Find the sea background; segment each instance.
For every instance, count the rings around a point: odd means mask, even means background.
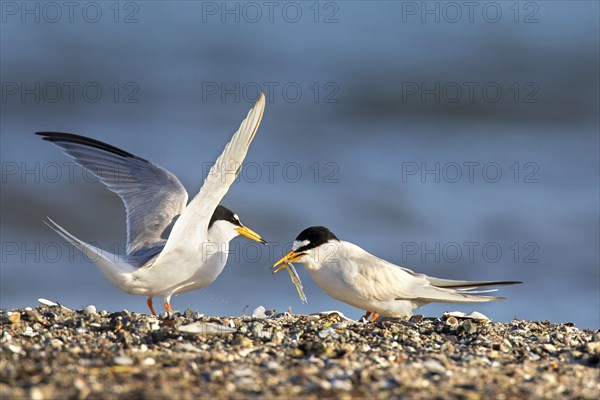
[[[75,2],[71,11],[62,2],[3,2],[0,40],[2,95],[0,122],[1,188],[1,228],[0,307],[36,306],[38,298],[48,298],[75,309],[94,303],[99,309],[147,312],[144,298],[120,292],[95,267],[41,222],[48,215],[82,240],[122,253],[125,241],[124,210],[120,200],[58,150],[32,133],[39,131],[63,131],[86,135],[109,143],[164,166],[178,176],[192,196],[197,192],[207,171],[255,100],[258,87],[269,94],[266,113],[239,180],[221,203],[238,213],[242,221],[274,244],[266,248],[240,237],[232,242],[233,251],[223,274],[209,287],[173,297],[172,307],[182,311],[189,307],[209,315],[242,315],[257,307],[302,313],[338,310],[355,319],[363,312],[327,297],[298,264],[309,303],[302,305],[286,273],[271,276],[269,266],[281,256],[299,232],[312,225],[326,225],[337,235],[386,260],[438,277],[480,280],[521,280],[525,284],[501,288],[502,302],[475,305],[431,304],[419,311],[428,316],[440,316],[444,310],[479,311],[500,322],[516,318],[574,323],[582,328],[600,328],[599,185],[599,2],[587,1],[474,2],[471,9],[462,2],[338,1],[328,2]]]

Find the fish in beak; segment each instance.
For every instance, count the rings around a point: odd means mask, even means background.
[[[273,271],[273,275],[274,274],[278,272],[282,269],[285,268],[287,263],[292,263],[296,261],[305,255],[307,254],[302,252],[297,252],[293,250],[292,250],[279,260],[271,267],[273,268],[277,268]]]

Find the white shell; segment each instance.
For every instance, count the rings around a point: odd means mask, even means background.
[[[183,333],[192,334],[226,334],[235,332],[238,330],[225,326],[212,323],[203,323],[198,322],[178,327],[178,330]]]

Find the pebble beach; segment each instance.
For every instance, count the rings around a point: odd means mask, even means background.
[[[92,305],[80,310],[71,310],[60,305],[46,302],[35,308],[2,310],[0,348],[0,399],[17,399],[256,398],[449,398],[472,399],[564,398],[595,399],[600,398],[600,331],[581,330],[571,324],[515,320],[505,323],[492,322],[480,315],[470,316],[447,314],[438,318],[415,316],[408,321],[380,320],[374,323],[351,320],[336,312],[307,315],[295,315],[256,308],[248,317],[207,317],[192,310],[155,317],[138,313],[97,311]]]

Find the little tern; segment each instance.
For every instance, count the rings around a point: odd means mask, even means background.
[[[275,273],[284,268],[287,262],[297,262],[303,264],[315,282],[331,297],[366,311],[365,318],[373,322],[380,316],[397,317],[409,317],[415,309],[432,302],[462,303],[471,302],[486,302],[500,300],[504,298],[491,296],[481,296],[475,294],[491,292],[496,290],[474,291],[477,287],[497,285],[508,285],[522,283],[514,281],[467,281],[433,278],[396,265],[379,258],[367,252],[358,246],[349,242],[339,240],[328,228],[321,226],[313,226],[302,231],[296,238],[290,251],[272,266]]]
[[[78,164],[90,171],[109,189],[121,197],[126,209],[127,235],[126,255],[114,254],[91,245],[77,238],[49,218],[46,224],[94,261],[108,280],[123,291],[133,294],[148,296],[147,304],[152,314],[156,315],[152,301],[153,296],[163,297],[165,309],[171,313],[170,299],[172,295],[204,287],[213,282],[222,271],[227,260],[229,242],[239,234],[266,245],[260,235],[243,225],[236,214],[219,204],[238,175],[243,161],[260,124],[265,106],[265,96],[261,93],[256,103],[208,173],[198,194],[188,203],[188,193],[175,175],[158,165],[111,145],[89,138],[73,134],[54,132],[36,132],[44,139],[58,146]]]

